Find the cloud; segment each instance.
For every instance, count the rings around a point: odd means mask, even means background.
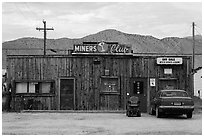
[[[42,10],[42,11],[43,16],[53,15],[50,13],[53,13],[49,10]]]
[[[52,38],[66,37],[73,38],[78,38],[86,36],[86,35],[96,33],[101,30],[113,28],[127,33],[138,34],[144,34],[152,35],[158,37],[163,37],[175,34],[180,36],[185,35],[184,30],[186,30],[191,24],[194,21],[201,26],[202,22],[202,7],[200,3],[171,3],[173,2],[167,3],[156,2],[152,3],[148,2],[141,3],[143,2],[94,2],[59,2],[54,3],[48,2],[49,3],[41,2],[36,2],[21,3],[23,2],[16,3],[13,2],[9,3],[3,3],[2,12],[2,19],[3,35],[9,30],[16,33],[10,34],[14,39],[16,35],[20,36],[19,28],[29,36],[37,36],[41,37],[43,34],[34,32],[36,27],[43,27],[42,21],[44,18],[47,22],[47,27],[54,27],[55,31],[48,34]],[[5,40],[7,38],[3,36]]]
[[[186,23],[183,23],[179,24],[165,24],[157,26],[155,26],[151,28],[150,29],[151,32],[154,32],[154,36],[159,37],[157,38],[172,37],[179,37],[190,36],[192,31],[191,28],[190,24],[191,26],[191,24]]]
[[[62,15],[57,18],[60,19],[73,22],[73,23],[76,22],[84,22],[85,20],[85,22],[88,21],[90,21],[93,17],[94,19],[95,14],[93,13],[86,13],[82,14],[75,13],[73,14]]]

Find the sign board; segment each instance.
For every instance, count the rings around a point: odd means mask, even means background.
[[[74,45],[73,52],[72,54],[105,54],[103,55],[109,54],[128,55],[132,54],[131,51],[131,47],[132,46],[123,44],[119,44],[116,42],[107,42],[101,41],[103,42],[83,42],[83,44],[78,44]]]
[[[155,82],[155,78],[150,78],[150,86],[153,87],[156,85]]]
[[[183,62],[182,58],[170,57],[161,57],[157,58],[157,64],[164,65],[178,65],[183,63],[182,60]]]

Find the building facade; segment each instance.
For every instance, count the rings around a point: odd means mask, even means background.
[[[196,96],[200,98],[202,98],[202,68],[196,71],[198,72],[194,74],[194,96]]]
[[[37,110],[125,110],[128,96],[139,96],[141,103],[141,112],[148,112],[151,100],[157,91],[161,89],[184,89],[193,97],[193,78],[191,74],[191,56],[173,55],[141,55],[131,53],[128,46],[116,44],[113,49],[113,44],[109,43],[108,48],[103,47],[100,51],[103,51],[99,53],[99,49],[95,49],[94,44],[99,45],[98,43],[85,43],[81,45],[86,47],[80,47],[80,45],[75,45],[74,50],[71,55],[20,55],[11,55],[7,57],[7,67],[9,84],[11,84],[12,97],[12,101],[11,105],[13,110],[17,111],[26,109]],[[106,53],[102,50],[106,49]]]

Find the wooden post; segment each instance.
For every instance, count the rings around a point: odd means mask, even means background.
[[[192,74],[192,88],[193,94],[191,95],[194,95],[194,72],[195,74],[194,70],[195,71],[194,67],[195,61],[195,38],[194,34],[195,36],[194,30],[195,24],[193,21],[192,25],[193,29],[192,27],[193,42],[193,47],[192,60],[192,70],[191,68],[192,72],[191,70]]]
[[[46,28],[46,21],[43,20],[44,26],[44,28],[36,28],[36,30],[40,30],[38,31],[43,30],[44,30],[44,55],[46,55],[46,31],[49,30],[55,30],[52,28]]]
[[[46,21],[43,20],[44,26],[44,55],[46,55]]]
[[[193,43],[193,51],[192,55],[193,53],[192,60],[192,68],[194,73],[194,69],[195,59],[195,36],[194,31],[195,23],[193,21],[192,26],[193,28],[192,29]]]
[[[147,79],[147,113],[149,113],[150,109],[150,78],[149,74],[150,76],[149,69],[149,62],[150,58],[148,58],[148,65],[147,68],[148,66],[147,70],[148,72],[147,76],[148,74]]]

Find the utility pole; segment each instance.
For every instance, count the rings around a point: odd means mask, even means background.
[[[195,61],[195,35],[194,37],[195,33],[194,31],[195,27],[195,23],[193,21],[192,25],[192,29],[193,41],[193,51],[192,55],[193,53],[192,58],[192,92],[193,90],[192,97],[194,94],[194,77],[195,71],[194,67]]]
[[[46,28],[46,22],[47,21],[43,20],[44,26],[44,28],[38,28],[37,26],[36,30],[40,30],[38,31],[43,30],[44,30],[44,55],[46,55],[46,31],[49,30],[54,30],[52,26],[52,28]]]
[[[192,68],[194,74],[195,67],[194,69],[195,59],[195,32],[194,31],[195,27],[195,23],[193,21],[192,25],[192,29],[193,43],[193,47],[192,60]]]

